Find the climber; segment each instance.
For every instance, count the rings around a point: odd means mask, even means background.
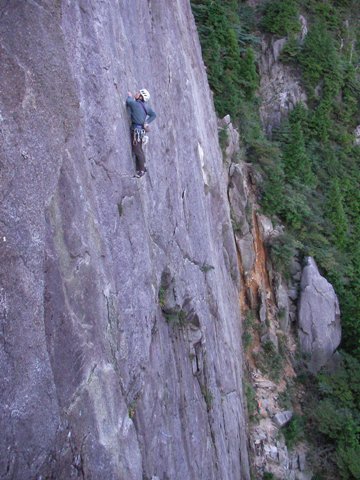
[[[149,92],[145,89],[141,89],[133,95],[129,91],[125,106],[129,107],[131,118],[131,126],[130,128],[131,132],[132,150],[136,159],[136,177],[140,178],[146,173],[145,161],[145,157],[143,149],[144,139],[145,133],[149,131],[149,124],[156,118],[156,114],[149,105],[145,106],[145,102],[148,102],[150,98]]]

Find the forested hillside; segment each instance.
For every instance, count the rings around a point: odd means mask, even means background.
[[[360,280],[360,140],[357,128],[360,123],[360,83],[359,76],[360,40],[359,2],[355,0],[284,0],[264,2],[243,2],[236,0],[192,0],[192,6],[199,32],[210,84],[214,94],[214,102],[219,117],[229,114],[239,130],[243,147],[242,160],[253,163],[261,174],[262,182],[258,187],[259,202],[265,213],[286,226],[285,231],[269,248],[273,264],[286,275],[293,253],[313,256],[324,274],[334,286],[341,304],[343,367],[331,376],[323,374],[318,376],[315,384],[308,376],[303,379],[309,391],[306,435],[317,446],[328,445],[328,453],[321,455],[317,467],[319,478],[329,478],[329,472],[342,478],[360,478]],[[300,77],[307,99],[306,103],[299,103],[279,125],[273,125],[268,135],[260,120],[259,110],[262,100],[258,94],[260,80],[257,65],[263,36],[274,38],[286,38],[280,57],[283,64],[291,67]],[[304,33],[301,17],[306,20],[306,29]]]

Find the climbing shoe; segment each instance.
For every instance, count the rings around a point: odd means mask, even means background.
[[[136,173],[135,177],[138,178],[142,177],[146,172],[146,170],[138,170]]]

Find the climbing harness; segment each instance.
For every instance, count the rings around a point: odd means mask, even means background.
[[[146,132],[143,126],[135,126],[133,130],[133,145],[135,145],[138,143],[142,143],[144,137]]]

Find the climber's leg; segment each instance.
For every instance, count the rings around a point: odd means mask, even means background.
[[[142,146],[142,138],[137,138],[137,137],[132,130],[131,135],[132,150],[135,156],[136,162],[136,170],[139,171],[144,172],[146,171],[145,166],[145,155]]]

